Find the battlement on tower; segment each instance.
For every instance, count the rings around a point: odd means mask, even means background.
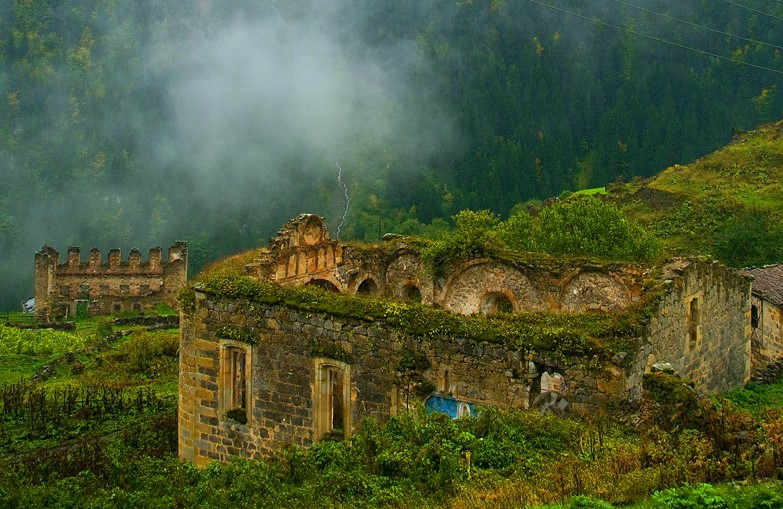
[[[60,264],[60,252],[46,245],[35,255],[35,286],[36,312],[40,315],[60,316],[85,312],[91,314],[106,314],[123,311],[142,311],[161,303],[176,306],[176,292],[186,284],[187,274],[187,242],[177,241],[169,247],[167,260],[163,258],[163,250],[159,247],[150,248],[144,260],[140,250],[133,248],[129,253],[127,259],[123,259],[120,249],[110,249],[105,259],[98,248],[90,249],[86,258],[82,260],[81,247],[69,247],[64,262]]]

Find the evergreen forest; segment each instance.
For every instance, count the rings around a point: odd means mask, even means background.
[[[449,0],[295,0],[285,1],[209,0],[190,2],[158,0],[13,0],[0,3],[0,240],[5,262],[0,270],[0,308],[12,309],[32,294],[33,253],[46,243],[63,252],[70,246],[131,249],[189,241],[192,272],[220,256],[263,244],[283,222],[303,211],[326,216],[333,238],[375,240],[386,231],[420,234],[448,227],[451,217],[463,209],[488,210],[505,220],[519,204],[639,176],[649,177],[674,164],[687,164],[727,144],[735,133],[783,118],[783,3],[775,0],[708,1],[704,0]]]

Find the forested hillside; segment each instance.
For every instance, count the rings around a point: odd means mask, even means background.
[[[334,235],[373,240],[383,231],[420,232],[423,225],[466,208],[488,208],[504,216],[519,202],[636,176],[650,176],[675,163],[685,164],[729,142],[733,128],[748,129],[783,117],[783,3],[773,0],[704,1],[536,0],[301,0],[277,1],[220,0],[192,2],[157,0],[11,0],[0,3],[0,240],[4,262],[0,272],[0,308],[10,308],[32,293],[33,253],[45,242],[63,251],[70,245],[148,249],[178,239],[189,240],[194,269],[221,255],[264,243],[285,220],[303,211],[327,215]]]

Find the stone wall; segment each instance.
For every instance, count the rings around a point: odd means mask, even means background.
[[[142,260],[141,254],[137,249],[132,249],[127,260],[123,262],[119,248],[110,250],[106,261],[102,261],[101,253],[97,248],[90,249],[87,261],[82,261],[80,249],[76,247],[69,248],[65,264],[59,264],[59,253],[47,245],[35,256],[35,287],[36,313],[42,317],[51,315],[76,314],[78,306],[83,305],[90,314],[108,314],[113,312],[150,309],[160,302],[176,308],[176,294],[187,282],[187,245],[183,242],[177,242],[170,247],[167,261],[163,260],[161,247],[151,248],[146,261]]]
[[[418,251],[395,237],[375,249],[343,245],[331,239],[321,217],[309,214],[302,214],[285,225],[271,241],[263,256],[245,268],[251,277],[270,280],[282,285],[299,285],[312,284],[345,293],[367,293],[405,301],[415,301],[463,314],[480,312],[549,310],[573,312],[622,310],[641,299],[643,281],[647,268],[636,264],[614,264],[598,265],[582,262],[515,263],[484,259],[469,260],[455,267],[442,277],[435,278],[420,259]]]
[[[344,428],[346,434],[365,416],[383,420],[404,409],[411,400],[435,393],[470,403],[504,408],[552,405],[552,409],[589,410],[610,400],[627,398],[626,369],[614,362],[597,358],[554,359],[542,353],[524,353],[493,344],[437,335],[425,338],[400,333],[380,322],[351,319],[237,300],[223,299],[197,292],[195,312],[183,315],[181,323],[179,395],[179,450],[181,458],[203,464],[211,460],[226,461],[233,457],[264,457],[291,443],[305,447],[330,430],[329,421],[335,419],[322,395],[330,391],[323,380],[330,369],[341,376],[346,390]],[[237,391],[247,391],[247,406],[242,419],[230,418],[231,402]],[[551,387],[541,387],[543,375],[559,378],[559,391],[549,394]],[[241,359],[239,368],[226,363],[227,353]],[[234,375],[244,371],[246,379],[237,385]]]
[[[752,328],[751,340],[753,357],[753,370],[761,369],[783,357],[783,309],[768,301],[753,295],[752,300],[752,308],[757,313],[756,326]]]
[[[679,260],[664,267],[667,288],[649,322],[643,343],[631,372],[630,387],[641,387],[639,378],[655,363],[668,363],[678,375],[695,383],[697,389],[709,393],[725,391],[748,382],[751,372],[750,313],[750,279],[736,271],[726,268],[715,262],[692,260]]]

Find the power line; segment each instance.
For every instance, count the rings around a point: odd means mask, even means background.
[[[723,0],[728,3],[748,10],[754,12],[773,18],[779,20],[783,20],[783,18],[751,7],[729,0]]]
[[[636,35],[681,48],[699,53],[719,59],[776,73],[783,74],[783,71],[743,61],[720,55],[672,41],[639,32],[623,27],[606,22],[594,17],[593,18],[536,0],[527,0],[533,3],[584,19],[588,20],[594,23],[599,24],[627,32]]]
[[[759,45],[763,45],[778,49],[783,49],[783,46],[781,46],[756,40],[738,35],[729,33],[679,18],[663,13],[657,12],[647,8],[631,4],[622,0],[614,0],[615,2],[666,18],[716,33],[732,37]]]

